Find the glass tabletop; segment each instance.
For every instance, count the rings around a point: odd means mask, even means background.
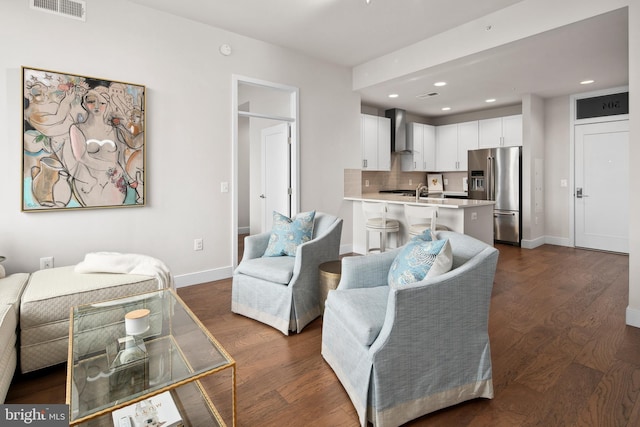
[[[173,291],[162,290],[116,300],[79,306],[72,309],[70,327],[69,362],[67,384],[67,402],[70,406],[70,422],[90,419],[93,415],[104,413],[140,400],[147,396],[171,389],[236,364],[233,360]],[[125,315],[132,312],[147,313],[147,309],[149,314],[143,331],[138,328],[135,335],[127,335],[125,325]]]

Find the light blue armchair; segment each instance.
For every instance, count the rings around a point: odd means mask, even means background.
[[[286,335],[291,331],[301,332],[304,327],[321,314],[319,296],[319,265],[328,261],[337,260],[339,255],[342,221],[339,217],[317,212],[314,221],[313,239],[297,247],[295,257],[289,256],[262,257],[268,245],[270,232],[245,237],[243,258],[234,273],[232,287],[232,311],[267,324],[279,330]]]
[[[322,355],[334,371],[346,390],[359,416],[362,427],[371,422],[377,427],[398,426],[423,415],[470,399],[493,397],[492,370],[488,330],[489,305],[498,256],[496,249],[471,237],[449,231],[438,231],[438,239],[449,239],[453,255],[453,269],[442,275],[400,287],[390,287],[387,283],[388,270],[400,249],[380,254],[343,258],[341,280],[337,289],[329,292],[323,318]]]

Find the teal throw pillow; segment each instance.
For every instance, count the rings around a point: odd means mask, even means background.
[[[443,274],[451,270],[453,261],[452,251],[448,239],[442,240],[429,240],[415,239],[406,244],[398,254],[392,264],[388,274],[388,280],[389,286],[396,287],[420,281]]]
[[[297,248],[300,244],[312,240],[313,234],[315,211],[307,212],[298,214],[295,218],[291,219],[275,211],[273,213],[273,225],[268,245],[263,257],[284,256],[295,256]]]
[[[414,236],[411,240],[414,241],[414,240],[431,241],[437,240],[437,236],[436,238],[435,233],[429,228],[427,228],[419,235]]]

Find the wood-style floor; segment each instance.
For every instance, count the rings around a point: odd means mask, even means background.
[[[416,426],[640,426],[640,330],[625,325],[625,310],[628,303],[628,256],[547,245],[531,250],[497,244],[500,254],[491,304],[490,322],[495,398],[491,400],[475,400],[425,416],[407,425]],[[301,333],[287,337],[265,325],[230,312],[230,279],[178,289],[178,293],[237,362],[237,426],[358,426],[357,416],[346,393],[320,354],[322,318],[318,318]],[[24,377],[18,375],[9,391],[7,403],[65,403],[65,367],[61,366]]]

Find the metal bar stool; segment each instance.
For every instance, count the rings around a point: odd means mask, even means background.
[[[386,203],[380,202],[364,202],[363,200],[362,205],[365,219],[366,237],[366,253],[376,250],[383,252],[385,251],[387,244],[387,233],[397,233],[397,246],[400,246],[400,234],[399,236],[400,225],[399,221],[394,219],[387,219],[388,208]],[[369,248],[369,233],[371,232],[380,233],[380,248]]]

